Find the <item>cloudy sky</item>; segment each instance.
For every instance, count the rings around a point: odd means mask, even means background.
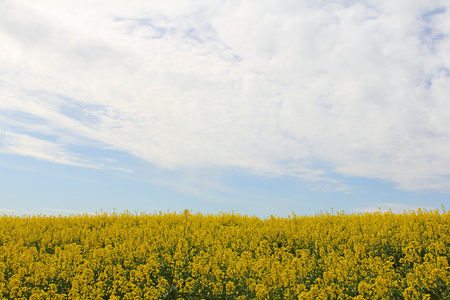
[[[316,213],[333,209],[354,212],[381,210],[437,209],[450,204],[450,1],[404,0],[349,1],[339,0],[264,1],[214,0],[153,1],[121,0],[103,1],[1,0],[0,8],[0,214],[62,214],[82,212],[117,211],[143,212],[192,210],[206,213],[229,212],[261,216]]]

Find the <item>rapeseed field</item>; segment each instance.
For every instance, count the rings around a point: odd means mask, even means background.
[[[28,216],[18,217],[3,215],[0,219],[0,299],[283,299],[450,299],[449,251],[450,239],[450,214],[446,212],[418,210],[399,214],[381,212],[361,214],[328,213],[309,216],[271,217],[264,219],[227,213],[215,215],[186,212],[176,213],[132,214],[131,213],[63,216]]]

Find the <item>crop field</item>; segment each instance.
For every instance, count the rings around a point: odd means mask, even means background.
[[[450,214],[446,212],[420,210],[395,214],[390,212],[358,214],[330,213],[307,216],[271,217],[264,219],[227,213],[215,215],[194,214],[187,211],[176,213],[132,214],[131,213],[63,216],[29,216],[17,217],[4,215],[0,217],[0,299],[450,299],[449,251],[450,239]]]

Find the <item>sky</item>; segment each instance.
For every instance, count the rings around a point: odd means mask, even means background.
[[[110,212],[147,213],[188,210],[204,213],[231,212],[259,217],[301,215],[340,211],[351,213],[382,211],[404,212],[420,208],[432,210],[450,206],[450,0],[376,0],[371,1],[311,0],[228,0],[138,1],[0,0],[0,214],[26,215],[41,214],[49,215]]]

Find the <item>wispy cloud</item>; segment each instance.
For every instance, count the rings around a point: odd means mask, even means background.
[[[292,176],[312,182],[321,181],[317,186],[344,191],[351,190],[331,174],[381,179],[396,183],[400,189],[450,192],[450,144],[449,92],[450,80],[450,9],[445,1],[424,2],[392,1],[365,2],[361,1],[283,2],[254,2],[182,1],[173,5],[113,0],[106,6],[87,1],[75,4],[63,1],[34,3],[14,0],[0,2],[0,120],[6,129],[0,151],[33,157],[62,164],[95,167],[103,165],[71,150],[71,146],[81,144],[124,151],[162,168],[238,168],[266,176]],[[8,127],[10,116],[14,116],[13,126]]]
[[[376,212],[386,212],[390,211],[394,213],[400,213],[414,211],[418,211],[418,209],[424,209],[429,211],[437,209],[436,207],[429,206],[411,205],[399,203],[373,203],[373,206],[369,206],[360,208],[354,208],[353,207],[352,212],[363,212],[361,213],[367,212],[371,213]]]
[[[58,214],[62,215],[71,214],[81,214],[96,215],[96,212],[91,212],[81,211],[62,209],[49,208],[45,208],[41,210],[45,212],[49,212],[52,214]]]
[[[74,154],[72,154],[62,148],[60,144],[37,138],[23,134],[9,133],[0,146],[0,153],[18,154],[20,155],[32,157],[38,159],[61,164],[77,166],[93,168],[100,168],[101,166],[91,164]]]
[[[80,211],[61,209],[47,208],[39,209],[34,211],[22,210],[4,209],[0,208],[0,213],[3,213],[7,215],[28,215],[28,216],[45,214],[46,215],[64,215],[83,214],[94,215],[97,213],[91,212]]]
[[[33,213],[33,212],[25,210],[21,210],[7,209],[0,208],[0,213],[8,215],[32,215]]]

